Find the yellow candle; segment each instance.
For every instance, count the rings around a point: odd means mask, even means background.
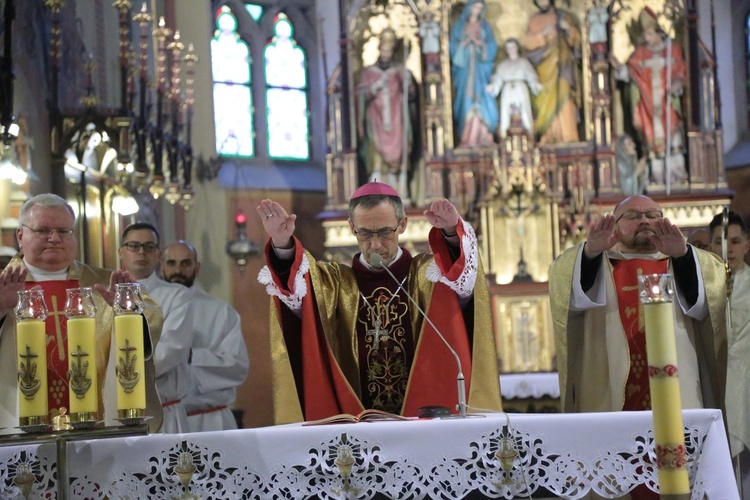
[[[115,317],[115,333],[117,392],[118,409],[121,413],[126,410],[140,409],[145,410],[146,406],[144,350],[143,337],[143,317],[138,314],[123,314]]]
[[[677,356],[674,332],[673,307],[672,302],[654,302],[643,305],[648,361],[650,372],[650,387],[654,427],[654,435],[657,452],[659,486],[661,495],[678,494],[690,494],[690,489],[686,460],[684,437],[684,426],[682,417],[679,381],[677,374]]]
[[[68,351],[70,413],[75,420],[77,414],[90,413],[81,419],[85,420],[96,420],[98,412],[98,394],[95,335],[95,319],[91,317],[76,317],[67,319]]]
[[[46,333],[44,321],[35,319],[18,320],[16,333],[18,361],[19,397],[19,409],[20,425],[25,425],[33,423],[28,417],[40,417],[43,423],[48,422],[48,394],[46,348]]]

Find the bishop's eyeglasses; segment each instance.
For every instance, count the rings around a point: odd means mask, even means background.
[[[371,241],[376,235],[380,241],[389,241],[393,239],[400,225],[400,220],[396,227],[392,228],[381,229],[376,231],[372,231],[365,229],[353,229],[353,233],[354,233],[358,241],[362,242]]]

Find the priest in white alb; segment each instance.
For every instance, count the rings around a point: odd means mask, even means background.
[[[154,362],[156,373],[156,385],[161,403],[164,418],[161,433],[172,434],[189,432],[189,426],[183,400],[190,392],[195,384],[195,375],[189,363],[190,349],[193,343],[193,313],[190,304],[192,293],[188,288],[161,280],[156,273],[161,254],[159,247],[159,236],[155,227],[148,223],[137,222],[125,227],[122,236],[122,243],[118,253],[122,267],[138,280],[143,290],[161,307],[164,318],[160,341],[154,352]]]

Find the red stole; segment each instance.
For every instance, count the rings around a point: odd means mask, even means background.
[[[357,414],[364,409],[358,397],[344,375],[326,338],[317,311],[310,271],[304,275],[308,294],[302,301],[301,326],[300,337],[302,357],[302,378],[304,398],[301,402],[303,414],[306,421],[316,420],[343,413]],[[288,290],[292,288],[294,280],[299,270],[304,252],[302,245],[295,237],[295,258],[289,273],[288,283],[282,283],[275,272],[271,273],[278,290]],[[284,307],[278,298],[274,298],[278,318],[282,318]],[[272,250],[270,240],[266,247],[267,257]]]
[[[68,361],[67,350],[67,318],[65,314],[66,292],[67,288],[78,288],[79,284],[77,280],[26,282],[25,286],[27,290],[38,285],[44,292],[45,301],[48,311],[46,322],[47,367],[48,379],[48,399],[50,412],[63,407],[69,411]]]
[[[303,405],[305,420],[316,420],[342,413],[356,414],[364,409],[338,364],[331,348],[323,334],[323,329],[318,317],[315,302],[307,297],[302,302],[302,329],[301,336],[303,359],[302,373],[305,395]],[[305,276],[308,293],[314,292],[309,272]],[[277,306],[282,307],[277,300]]]
[[[402,414],[408,416],[416,416],[420,407],[428,405],[446,406],[454,413],[458,402],[457,373],[456,360],[445,344],[431,326],[425,320],[421,333]],[[461,362],[465,383],[467,399],[470,390],[472,369],[471,356],[471,346],[467,337],[466,324],[456,294],[447,286],[442,283],[435,283],[427,315],[440,330],[447,342],[456,352]]]
[[[665,274],[668,270],[668,260],[628,259],[630,260],[613,260],[613,277],[617,294],[621,322],[627,339],[630,357],[629,364],[629,373],[625,388],[625,396],[623,410],[650,410],[651,408],[644,321],[638,291],[638,276],[646,274]]]
[[[458,375],[456,360],[448,348],[431,326],[425,321],[422,327],[417,346],[405,402],[402,415],[416,416],[420,407],[428,405],[438,405],[445,406],[455,411],[458,401],[457,375]],[[472,368],[472,346],[473,332],[468,332],[457,294],[443,283],[437,281],[434,285],[426,313],[458,355],[465,381],[467,399],[470,392]],[[461,276],[467,264],[463,251],[454,261],[446,241],[440,230],[433,228],[429,235],[430,246],[433,251],[435,263],[448,280],[454,282]],[[456,228],[460,242],[465,236],[463,225],[460,221]],[[485,279],[483,275],[475,279]]]

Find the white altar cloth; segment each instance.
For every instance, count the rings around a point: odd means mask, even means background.
[[[368,423],[315,426],[292,425],[242,430],[175,435],[158,435],[68,442],[69,498],[111,498],[150,499],[195,498],[243,499],[248,498],[304,498],[314,495],[324,498],[368,499],[378,494],[401,499],[436,498],[461,498],[473,490],[495,499],[538,493],[565,498],[580,498],[592,491],[609,498],[621,496],[641,482],[655,490],[657,476],[653,460],[652,415],[648,411],[589,414],[510,414],[510,429],[503,414],[491,414],[484,418]],[[716,410],[686,410],[684,416],[693,498],[738,499],[721,413]],[[54,444],[0,448],[2,482],[8,494],[1,498],[18,498],[12,476],[18,469],[21,457],[38,460],[30,466],[37,477],[33,498],[39,498],[40,489],[55,486],[49,457],[54,456]],[[506,473],[499,459],[505,438],[512,440],[519,453]]]
[[[504,374],[500,375],[501,394],[504,399],[522,399],[533,398],[538,399],[543,397],[560,398],[559,381],[558,373],[520,373]]]

